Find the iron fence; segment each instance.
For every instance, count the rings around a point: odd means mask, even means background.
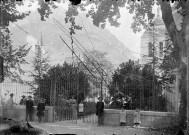
[[[174,94],[175,89],[170,90],[169,86],[168,88],[160,86],[162,85],[156,85],[153,89],[152,85],[139,84],[135,84],[131,85],[122,85],[122,87],[119,87],[120,94],[114,95],[114,97],[109,108],[119,109],[122,107],[126,108],[124,109],[134,110],[137,108],[141,109],[139,110],[154,111],[161,111],[165,112],[170,111],[175,111],[176,106],[175,101],[176,100],[175,97],[176,97],[175,92]]]
[[[72,78],[70,76],[66,76],[61,78],[51,79],[41,79],[37,85],[33,86],[26,84],[17,83],[5,80],[1,85],[2,94],[6,95],[8,99],[10,93],[13,93],[15,95],[13,99],[18,105],[22,95],[26,95],[27,96],[33,94],[34,102],[36,106],[40,98],[46,99],[46,105],[50,106],[54,106],[54,120],[56,121],[71,120],[75,120],[82,117],[84,122],[89,122],[96,123],[97,119],[95,114],[96,110],[96,101],[84,101],[84,109],[83,113],[78,113],[78,105],[80,102],[78,98],[82,98],[83,101],[86,96],[84,95],[79,97],[79,93],[83,91],[83,89],[79,87],[79,80],[77,75]],[[165,88],[162,88],[161,85],[156,85],[154,89],[149,85],[142,85],[136,84],[138,85],[124,85],[118,89],[122,92],[121,97],[119,94],[115,106],[112,106],[114,99],[110,102],[105,102],[106,108],[110,108],[119,109],[122,107],[125,102],[125,109],[133,110],[137,108],[141,110],[152,111],[175,111],[175,95],[174,91],[169,91]],[[75,109],[72,104],[71,100],[73,95],[75,96],[74,99],[76,100]],[[86,94],[84,92],[81,94]],[[127,101],[130,100],[130,102]],[[76,111],[76,116],[75,114]]]

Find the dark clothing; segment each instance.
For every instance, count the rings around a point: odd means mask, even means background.
[[[98,125],[103,125],[103,120],[104,106],[104,102],[97,102],[96,107],[96,114],[98,117]]]
[[[45,104],[46,103],[38,103],[37,109],[38,113],[37,111],[37,116],[44,116]]]
[[[32,121],[32,117],[33,105],[33,101],[31,100],[27,100],[26,103],[26,121],[28,121],[28,114],[31,122]]]
[[[97,116],[102,115],[103,115],[104,107],[104,103],[102,102],[97,102],[96,107],[96,115],[99,115]]]
[[[31,111],[33,110],[33,101],[31,100],[27,100],[26,103],[26,110]]]
[[[98,125],[103,125],[103,117],[104,119],[103,115],[99,115],[98,118]]]
[[[28,121],[28,118],[29,116],[29,120],[32,121],[32,112],[27,110],[26,111],[26,121]]]
[[[184,132],[181,130],[180,129],[176,135],[184,135]]]
[[[25,105],[26,104],[26,100],[25,99],[21,99],[20,101],[20,105]]]

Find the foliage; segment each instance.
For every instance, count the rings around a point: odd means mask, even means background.
[[[1,1],[0,5],[1,9],[0,11],[1,19],[1,27],[5,28],[5,27],[9,26],[9,23],[12,22],[16,22],[18,20],[22,19],[28,15],[30,14],[28,13],[22,13],[21,15],[19,11],[17,11],[17,6],[23,6],[23,2],[17,2],[14,0],[10,1]]]
[[[85,0],[83,0],[81,4],[77,6],[73,6],[75,10],[69,10],[73,7],[71,6],[70,5],[68,10],[73,13],[68,12],[67,11],[67,15],[69,19],[73,22],[75,19],[71,19],[69,18],[74,18],[78,14],[76,10],[86,11],[85,7],[89,7],[88,11],[87,16],[92,18],[93,22],[93,24],[99,27],[104,28],[108,20],[112,26],[114,26],[118,27],[119,25],[118,19],[120,18],[120,7],[124,7],[126,6],[130,13],[134,15],[133,18],[133,22],[131,26],[134,32],[137,32],[142,30],[142,28],[148,28],[148,23],[152,21],[154,16],[153,12],[152,14],[152,9],[155,4],[160,5],[162,13],[162,18],[164,22],[167,29],[168,35],[169,35],[174,47],[179,49],[179,54],[178,63],[177,67],[179,67],[180,74],[183,74],[182,79],[181,77],[182,82],[185,82],[181,87],[181,92],[184,92],[186,89],[186,70],[184,70],[186,66],[186,64],[182,62],[182,57],[186,57],[187,51],[186,47],[188,43],[188,39],[184,37],[188,36],[187,28],[189,23],[188,16],[189,11],[187,13],[189,6],[188,1],[177,1],[176,7],[177,11],[182,17],[182,21],[181,30],[178,30],[175,23],[173,16],[173,13],[171,7],[171,2],[164,1],[160,0],[154,1],[144,0],[140,1],[122,0],[107,0],[100,0],[102,1],[96,0],[91,1]],[[54,1],[50,1],[48,4],[43,2],[39,3],[39,12],[43,18],[41,19],[44,19],[44,17],[48,17],[52,12],[50,7],[56,8]],[[14,6],[15,1],[9,1],[9,3],[6,1],[9,10],[12,11],[11,7],[12,8],[15,9],[15,4]],[[181,100],[185,99],[186,98],[186,94],[181,94]],[[187,111],[183,108],[187,105],[184,105],[180,112]],[[14,14],[9,13],[14,16],[10,18],[15,18]],[[61,3],[61,0],[57,0],[57,2]],[[6,12],[4,17],[8,16]]]
[[[21,75],[22,75],[26,72],[22,69],[21,65],[24,64],[28,64],[25,58],[27,55],[30,49],[30,47],[27,47],[27,44],[21,45],[17,48],[15,48],[10,37],[11,34],[8,27],[10,22],[14,22],[20,19],[23,19],[29,13],[23,14],[21,14],[17,11],[16,6],[23,5],[23,3],[18,3],[14,1],[1,1],[0,5],[1,9],[0,11],[1,23],[1,30],[0,35],[1,43],[0,41],[1,50],[2,50],[1,54],[4,58],[4,76],[7,77],[8,77],[14,81],[16,81],[22,83],[23,81],[20,76]]]
[[[41,79],[46,72],[47,72],[50,67],[49,62],[50,62],[49,60],[49,56],[46,55],[49,53],[45,53],[43,54],[42,50],[42,46],[43,44],[39,45],[36,45],[37,51],[35,54],[35,56],[32,62],[34,70],[32,70],[34,71],[29,73],[31,73],[31,77],[33,77],[34,81],[31,83],[34,85],[39,84],[40,79]],[[42,44],[42,41],[41,42]]]
[[[21,65],[25,64],[29,64],[28,63],[25,59],[25,58],[29,52],[31,47],[27,47],[27,44],[21,45],[20,44],[19,48],[14,48],[12,42],[10,38],[10,30],[9,32],[8,28],[4,28],[2,29],[1,30],[1,34],[0,32],[1,38],[1,44],[0,42],[1,50],[2,50],[1,55],[3,56],[4,60],[4,76],[9,78],[14,81],[16,81],[22,83],[23,81],[20,75],[24,75],[25,71],[22,69]]]
[[[94,102],[84,102],[84,114],[85,116],[88,115],[94,114],[96,111],[96,103]]]
[[[92,50],[87,53],[83,54],[83,61],[87,67],[91,72],[94,75],[91,75],[87,70],[86,72],[88,76],[89,81],[92,82],[93,86],[97,88],[95,89],[99,89],[100,88],[100,84],[102,76],[103,73],[103,76],[107,76],[103,78],[107,79],[105,78],[108,77],[110,78],[111,72],[113,68],[113,66],[111,62],[110,63],[106,57],[107,54],[99,51],[97,50]],[[98,91],[93,91],[93,95],[91,96],[97,95]],[[105,79],[105,84],[107,84],[106,80]],[[84,67],[83,68],[86,70]],[[95,76],[96,78],[93,77]]]
[[[156,110],[166,111],[166,101],[162,94],[162,87],[160,86],[156,76],[155,75],[154,82],[155,87],[154,91],[155,93],[153,96],[152,86],[153,74],[151,65],[148,65],[148,64],[143,67],[141,67],[141,65],[134,61],[128,60],[130,61],[120,64],[120,65],[116,70],[112,77],[112,81],[110,87],[109,85],[109,90],[110,96],[114,97],[115,100],[121,99],[122,97],[129,96],[129,94],[132,98],[132,103],[131,105],[134,110],[136,107],[140,107],[140,109],[146,109],[144,108],[152,109],[152,103],[154,102],[155,107],[153,108]]]
[[[62,64],[64,65],[59,65],[52,67],[48,70],[46,74],[43,75],[43,78],[41,78],[39,83],[39,87],[36,91],[35,93],[36,95],[39,91],[40,90],[41,95],[40,95],[41,97],[46,99],[47,104],[50,104],[50,94],[53,94],[50,92],[54,92],[54,89],[56,92],[56,100],[59,96],[59,95],[63,94],[65,98],[70,99],[73,97],[71,96],[75,96],[75,100],[78,96],[78,103],[80,103],[88,94],[90,92],[89,85],[86,75],[81,71],[77,72],[79,73],[79,81],[77,77],[76,67],[75,69],[73,66],[66,63]],[[70,74],[68,75],[67,73],[69,72]],[[78,86],[78,82],[79,84],[79,89]],[[75,72],[74,74],[72,73]],[[77,90],[78,88],[78,92]]]
[[[173,84],[176,78],[175,77],[175,69],[178,68],[179,62],[178,64],[179,60],[179,48],[175,48],[172,43],[170,39],[166,33],[167,39],[165,41],[165,47],[163,53],[164,51],[164,55],[162,61],[162,62],[159,67],[161,71],[162,74],[160,78],[162,83],[164,83],[164,85]]]

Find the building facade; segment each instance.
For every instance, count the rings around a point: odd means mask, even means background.
[[[141,53],[140,64],[143,65],[148,64],[152,64],[154,58],[158,59],[158,62],[161,63],[161,59],[163,58],[164,54],[163,52],[166,44],[166,39],[168,39],[167,32],[165,25],[161,16],[160,7],[158,7],[157,10],[157,15],[156,15],[154,20],[153,25],[150,26],[150,29],[145,30],[142,36],[141,37]],[[171,90],[173,92],[170,92],[165,89],[163,92],[167,100],[167,110],[169,111],[173,111],[178,112],[179,110],[180,93],[179,92],[179,77],[178,72],[177,74],[178,69],[175,69],[175,73],[176,79],[174,83],[172,84],[170,84]],[[157,68],[155,68],[155,74],[161,74],[160,70]],[[178,17],[178,16],[174,10],[173,9],[174,20],[176,16],[177,19]]]
[[[167,37],[166,36],[166,29],[163,21],[161,15],[160,17],[160,12],[159,7],[157,11],[157,16],[155,18],[153,24],[155,24],[148,29],[146,29],[141,38],[141,55],[140,64],[142,64],[143,65],[151,62],[153,58],[153,55],[158,58],[162,58],[163,56],[163,49],[165,45],[165,41]]]

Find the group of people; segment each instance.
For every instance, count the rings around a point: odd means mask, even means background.
[[[110,107],[108,108],[115,109],[121,109],[122,107],[127,110],[130,110],[131,108],[132,99],[131,95],[128,95],[120,98],[116,98],[114,97],[110,100],[112,100],[110,103]]]
[[[71,119],[76,120],[77,116],[77,102],[74,95],[73,97],[72,95],[72,98],[68,100],[63,94],[62,94],[58,96],[58,99],[56,105],[57,106],[56,109],[56,113],[57,119],[62,120],[69,118],[73,118]]]
[[[96,114],[98,117],[98,126],[102,126],[103,124],[104,107],[104,102],[102,101],[103,99],[104,98],[100,97],[97,99],[99,100],[96,105]],[[134,120],[133,124],[134,123],[133,127],[139,127],[141,123],[141,118],[139,108],[136,108],[134,115]],[[126,125],[126,119],[127,121],[126,117],[127,118],[126,116],[127,115],[125,110],[124,112],[124,105],[122,105],[120,113],[120,126]]]
[[[27,106],[26,107],[26,121],[33,121],[32,117],[33,111],[34,101],[33,103],[32,96],[28,96],[28,97],[27,99],[25,95],[23,95],[21,101],[20,99],[20,103],[18,104],[23,105]],[[13,98],[14,94],[12,93],[11,92],[10,97],[7,101],[5,105],[6,109],[5,107],[6,114],[5,112],[7,118],[12,118],[13,114],[14,116],[13,111],[14,113],[13,108],[13,103],[14,105]],[[37,114],[36,114],[38,118],[38,121],[41,122],[43,115],[44,117],[45,105],[45,99],[40,99],[37,106]]]

